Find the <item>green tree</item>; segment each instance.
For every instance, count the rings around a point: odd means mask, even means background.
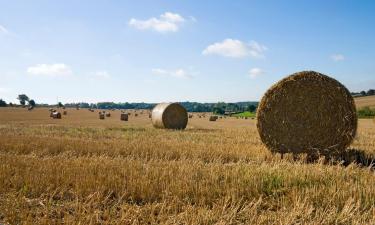
[[[29,106],[34,107],[35,107],[36,104],[34,100],[32,99],[30,100],[29,101]]]
[[[250,105],[247,107],[247,111],[254,112],[256,111],[256,106],[252,105]]]
[[[0,100],[0,107],[6,107],[7,105],[5,101],[1,99]]]
[[[19,100],[21,105],[24,106],[25,106],[26,102],[29,102],[29,97],[28,96],[24,94],[19,94],[21,95],[18,95],[17,99]]]
[[[60,108],[64,106],[61,102],[58,102],[58,107]]]

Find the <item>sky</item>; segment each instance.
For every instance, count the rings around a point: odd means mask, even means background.
[[[102,101],[125,102],[179,102],[184,101],[219,102],[258,101],[270,86],[287,75],[304,70],[315,70],[337,79],[352,91],[366,90],[375,87],[375,1],[369,0],[313,0],[261,0],[257,1],[247,0],[228,1],[168,0],[133,1],[123,0],[32,0],[0,0],[0,97],[8,102],[15,102],[18,94],[26,94],[38,103],[75,102],[86,102],[93,103]]]

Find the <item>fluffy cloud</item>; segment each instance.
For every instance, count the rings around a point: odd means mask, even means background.
[[[72,69],[71,71],[70,67],[65,64],[61,63],[57,63],[59,64],[40,64],[33,66],[29,67],[27,70],[28,73],[32,75],[47,76],[51,77],[55,77],[68,76],[72,74]]]
[[[264,74],[265,73],[262,69],[258,68],[253,68],[249,70],[249,75],[251,78],[255,78],[259,76]]]
[[[226,39],[221,42],[218,42],[210,45],[205,49],[203,50],[202,54],[205,55],[219,55],[227,57],[240,58],[247,57],[245,56],[250,56],[255,58],[259,58],[264,57],[264,53],[267,49],[267,47],[258,43],[252,40],[249,44],[241,42],[243,41],[232,39]]]
[[[183,69],[169,70],[162,69],[158,68],[154,69],[152,69],[152,73],[158,75],[169,77],[181,78],[188,79],[186,78],[191,78],[194,76],[191,73]]]
[[[341,54],[333,54],[332,56],[331,54],[331,59],[336,62],[337,62],[345,60],[345,56]]]
[[[10,33],[4,26],[0,25],[0,34],[5,34],[5,35]]]
[[[163,33],[170,32],[176,32],[179,30],[180,26],[185,20],[183,17],[178,14],[169,12],[167,12],[159,16],[159,18],[152,17],[152,18],[145,20],[141,20],[133,18],[128,22],[129,26],[133,27],[140,30],[152,30]]]

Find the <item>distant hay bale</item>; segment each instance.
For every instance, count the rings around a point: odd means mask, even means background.
[[[67,111],[63,111],[63,115],[67,115]]]
[[[105,114],[101,113],[99,115],[99,119],[104,120],[105,118]]]
[[[193,114],[189,114],[189,118],[193,118]]]
[[[211,115],[209,118],[209,121],[216,121],[218,118],[219,117],[215,115]]]
[[[294,74],[283,79],[271,87],[264,95],[259,105],[257,112],[257,128],[262,141],[272,152],[289,153],[296,153],[319,154],[326,155],[339,153],[347,148],[351,143],[356,134],[357,126],[357,117],[354,101],[350,93],[344,86],[334,79],[322,74],[312,71],[305,71]]]
[[[104,115],[107,117],[111,117],[111,113],[109,112],[108,112]]]
[[[186,109],[181,105],[177,103],[160,103],[153,108],[152,113],[152,120],[153,126],[157,128],[176,129],[185,129],[187,125],[188,121],[188,115]]]
[[[53,112],[52,114],[52,118],[55,119],[61,119],[61,113],[59,112]]]
[[[30,111],[34,109],[34,107],[33,106],[29,106],[28,109],[28,111]]]
[[[124,113],[121,113],[120,120],[123,121],[128,121],[128,114]]]

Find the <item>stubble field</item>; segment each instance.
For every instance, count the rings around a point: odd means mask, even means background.
[[[37,108],[31,112],[21,108],[0,108],[0,224],[202,224],[375,224],[375,174],[370,164],[375,155],[375,123],[371,120],[360,120],[358,134],[352,146],[343,156],[344,162],[338,160],[328,163],[323,161],[309,162],[289,156],[281,157],[268,151],[261,143],[256,130],[255,120],[230,118],[209,122],[207,117],[199,119],[197,114],[189,121],[187,130],[181,131],[153,129],[147,111],[134,118],[134,111],[127,122],[120,121],[120,111],[111,111],[111,117],[99,121],[98,111],[68,109],[68,115],[59,120],[51,119],[47,108]]]

